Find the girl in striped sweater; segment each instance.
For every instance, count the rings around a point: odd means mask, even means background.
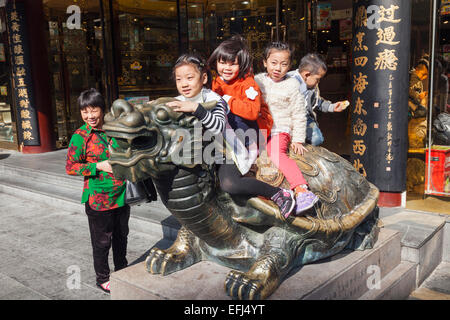
[[[178,59],[174,67],[174,72],[177,89],[180,94],[177,98],[178,101],[169,102],[166,105],[173,108],[174,111],[191,113],[201,121],[204,128],[214,134],[223,133],[230,148],[231,152],[245,148],[242,143],[234,134],[227,121],[227,115],[229,111],[227,103],[216,93],[206,88],[210,79],[208,70],[201,57],[191,54],[185,54]],[[237,194],[253,196],[263,196],[272,200],[278,205],[283,216],[291,212],[295,204],[292,194],[282,189],[274,187],[270,185],[251,177],[244,177],[239,170],[237,162],[241,158],[237,154],[233,159],[235,163],[219,163],[218,170],[218,174],[222,190],[231,194]],[[201,104],[209,101],[217,101],[216,107],[211,110],[205,109]],[[223,130],[228,126],[229,130]]]
[[[178,92],[181,94],[175,98],[179,101],[170,102],[165,105],[171,107],[174,111],[191,113],[202,122],[203,127],[214,135],[222,134],[225,128],[227,104],[221,97],[206,87],[210,82],[210,78],[208,70],[203,60],[200,56],[193,54],[183,54],[178,59],[174,67],[174,75]],[[216,100],[217,104],[212,110],[205,109],[202,104]]]

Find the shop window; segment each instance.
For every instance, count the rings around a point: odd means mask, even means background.
[[[290,1],[283,1],[281,9],[281,22],[282,24],[279,30],[279,39],[287,42],[295,49],[292,59],[292,67],[293,69],[297,67],[301,59],[311,48],[311,42],[308,36],[308,13],[310,9],[308,6],[308,1],[288,0]]]
[[[301,55],[305,53],[306,31],[307,18],[306,13],[306,1],[291,0],[287,1],[260,0],[256,1],[233,1],[215,0],[211,1],[189,0],[180,2],[182,15],[186,14],[187,18],[183,18],[181,27],[189,30],[187,37],[187,48],[192,51],[197,51],[201,53],[207,58],[218,45],[235,34],[239,34],[247,39],[254,63],[254,72],[258,73],[264,71],[262,62],[264,49],[269,42],[278,40],[288,42],[296,49],[293,63],[297,64]],[[278,20],[279,28],[275,27]]]
[[[223,41],[236,34],[240,34],[247,39],[254,62],[254,69],[256,73],[262,71],[262,54],[265,46],[271,39],[275,25],[276,19],[276,1],[231,1],[217,0],[209,1],[190,0],[186,1],[182,1],[181,11],[186,14],[188,18],[181,20],[186,22],[180,27],[189,30],[187,41],[187,46],[190,51],[199,51],[206,59],[210,55],[215,48]]]
[[[178,44],[178,26],[177,1],[140,1],[116,0],[113,3],[113,15],[112,24],[117,36],[113,39],[116,49],[115,70],[120,98],[124,98],[134,103],[143,102],[165,95],[174,95],[176,91],[171,75],[173,65],[179,55]]]
[[[333,102],[345,100],[351,100],[351,63],[350,63],[352,51],[353,3],[351,0],[332,0],[328,1],[313,1],[314,6],[309,11],[311,24],[310,28],[312,46],[308,51],[319,53],[325,61],[328,69],[325,77],[321,80],[319,85],[321,96]],[[324,135],[325,139],[323,146],[332,151],[345,157],[349,157],[352,152],[351,135],[351,107],[346,110],[338,113],[328,113],[318,112],[318,122]]]
[[[12,104],[11,85],[10,81],[11,75],[11,66],[9,56],[8,38],[6,29],[4,9],[0,8],[0,147],[3,145],[7,146],[12,143],[15,143],[15,132],[14,115],[12,111]]]
[[[99,1],[80,1],[76,3],[80,11],[80,25],[71,25],[70,14],[66,10],[75,2],[68,0],[44,0],[44,13],[48,24],[49,54],[49,61],[52,83],[52,98],[55,115],[57,139],[56,143],[57,147],[66,147],[72,134],[82,123],[77,103],[77,98],[82,91],[92,87],[97,88],[105,95],[104,85],[105,77],[103,65],[102,28],[99,5]]]
[[[450,122],[448,92],[448,76],[450,44],[449,32],[450,28],[450,5],[442,0],[441,7],[433,8],[433,2],[423,0],[415,2],[412,7],[411,64],[408,112],[409,117],[408,130],[407,191],[409,200],[426,195],[450,196]],[[435,42],[433,43],[433,32],[435,32]],[[431,14],[422,14],[427,11]]]
[[[435,19],[436,43],[430,48],[433,55],[429,56],[433,62],[429,67],[430,78],[429,81],[430,93],[428,115],[428,139],[425,160],[426,164],[425,173],[425,193],[440,196],[450,196],[450,106],[448,98],[449,84],[448,78],[450,58],[450,1],[441,1],[441,7],[434,8],[433,12]]]

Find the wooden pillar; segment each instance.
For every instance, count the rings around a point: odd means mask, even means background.
[[[358,170],[380,189],[379,206],[400,206],[402,194],[406,189],[406,169],[408,141],[407,136],[410,36],[411,20],[410,22],[411,0],[356,0],[353,5],[354,18],[352,81],[352,151],[351,160],[354,166]]]

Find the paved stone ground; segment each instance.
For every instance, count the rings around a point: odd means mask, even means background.
[[[0,193],[0,214],[1,218],[0,229],[0,300],[109,300],[110,296],[96,287],[91,248],[87,219],[83,211],[76,214],[42,204]],[[130,265],[142,261],[151,247],[161,239],[130,229],[127,257]],[[110,250],[110,266],[113,270],[112,254]],[[164,241],[160,247],[168,246]]]

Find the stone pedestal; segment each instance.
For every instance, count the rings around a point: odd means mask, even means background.
[[[145,262],[142,262],[116,272],[111,274],[111,299],[116,300],[217,300],[230,299],[226,294],[224,288],[224,281],[229,269],[211,262],[203,261],[181,271],[170,274],[166,276],[157,275],[153,275],[147,272]]]
[[[361,251],[343,252],[332,257],[313,264],[306,265],[292,273],[269,298],[273,300],[328,299],[357,299],[371,290],[369,277],[374,277],[372,265],[378,268],[380,281],[400,264],[400,232],[382,228],[377,243],[373,249]],[[154,275],[147,272],[144,262],[137,264],[111,274],[111,298],[115,300],[129,299],[140,300],[144,299],[155,300],[230,300],[224,289],[225,280],[230,269],[211,262],[203,261],[183,270],[166,276]]]

